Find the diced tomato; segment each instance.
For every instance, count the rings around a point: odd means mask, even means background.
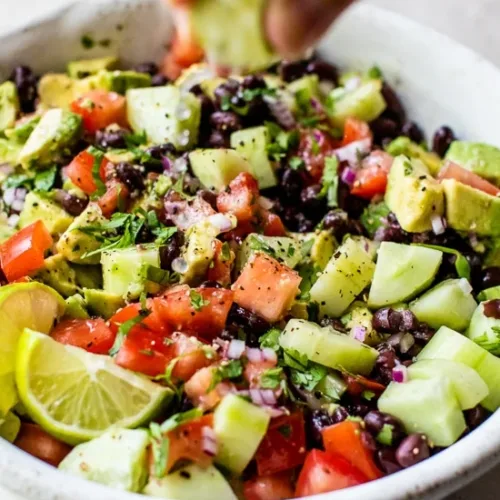
[[[75,346],[86,350],[95,354],[107,354],[113,345],[116,335],[106,324],[102,318],[95,319],[66,319],[57,324],[49,335],[55,340],[61,343]]]
[[[453,179],[461,183],[482,191],[493,196],[498,196],[500,192],[500,189],[478,175],[466,169],[451,161],[447,161],[438,174],[438,180]]]
[[[318,129],[305,131],[301,134],[301,138],[298,155],[304,160],[307,170],[314,180],[314,181],[318,182],[321,180],[324,168],[326,157],[332,156],[334,150],[339,144],[329,135],[325,132]]]
[[[116,93],[102,90],[93,90],[86,93],[71,103],[71,111],[82,116],[84,128],[90,133],[94,133],[98,130],[102,129],[112,124],[126,125],[126,98]]]
[[[306,452],[306,442],[304,416],[300,410],[289,416],[284,416],[273,419],[264,438],[260,444],[255,456],[259,476],[273,474],[294,468],[304,463]]]
[[[156,298],[159,314],[167,322],[176,330],[192,334],[210,341],[223,331],[233,300],[233,292],[229,290],[213,288],[201,288],[191,289],[185,285],[168,291],[163,297]]]
[[[355,182],[351,190],[352,194],[365,199],[370,199],[377,195],[385,193],[387,185],[388,174],[392,165],[393,157],[382,151],[373,151],[368,157],[363,160],[362,167],[357,173]]]
[[[248,221],[246,222],[238,223],[236,228],[226,233],[224,233],[222,237],[227,241],[233,241],[242,242],[249,234],[254,233],[258,231],[258,227],[257,226],[256,221]]]
[[[344,133],[343,137],[342,146],[345,146],[351,143],[361,140],[374,137],[367,122],[351,117],[346,120],[344,127]]]
[[[20,279],[44,266],[44,254],[53,245],[53,239],[42,221],[38,220],[32,224],[20,230],[0,245],[0,259],[2,269],[8,281],[11,282]]]
[[[220,240],[214,239],[212,243],[215,250],[214,258],[207,272],[207,280],[217,282],[224,286],[228,286],[231,281],[231,272],[235,257],[234,251],[230,250],[227,243],[223,244]]]
[[[344,373],[343,376],[344,379],[347,384],[347,392],[352,395],[355,396],[361,395],[364,391],[371,391],[379,395],[386,389],[384,385],[360,375],[353,375],[348,373]]]
[[[66,168],[66,173],[72,182],[74,184],[81,189],[87,194],[93,194],[97,189],[93,175],[94,156],[85,150],[79,153]],[[104,158],[101,163],[100,168],[100,177],[104,182],[105,176],[105,171],[106,167],[109,162]]]
[[[287,474],[278,474],[270,476],[261,476],[245,482],[243,487],[245,500],[287,500],[294,497],[294,493],[290,478]]]
[[[175,348],[175,355],[176,359],[174,367],[172,371],[172,376],[176,379],[183,381],[187,381],[199,370],[210,365],[216,361],[217,357],[215,353],[208,358],[206,352],[203,348],[203,344],[193,337],[190,337],[179,332],[175,332],[172,338]]]
[[[257,207],[256,202],[259,195],[259,188],[256,179],[250,173],[244,172],[239,174],[236,178],[232,180],[226,190],[220,192],[217,198],[217,207],[220,213],[230,213],[236,216],[239,222],[246,222],[252,220],[255,215]]]
[[[280,263],[275,259],[263,253],[256,253],[248,261],[239,277],[232,287],[234,291],[234,301],[239,305],[251,311],[272,323],[281,319],[292,303],[298,292],[301,278],[298,274],[287,266]]]
[[[68,445],[56,439],[42,429],[39,425],[23,422],[19,433],[14,443],[18,447],[29,454],[54,466],[57,467],[64,458],[68,455],[72,448]]]
[[[168,324],[164,321],[159,313],[157,302],[150,298],[146,303],[149,313],[142,321],[142,324],[154,332],[166,336],[171,334],[172,330]],[[119,326],[127,321],[136,317],[139,315],[141,308],[141,303],[132,303],[121,309],[111,317],[109,321],[110,329],[115,333],[117,333]]]
[[[361,438],[361,427],[359,423],[347,420],[337,424],[333,425],[323,429],[322,433],[324,445],[326,451],[340,455],[365,475],[369,480],[373,480],[382,477],[382,473],[377,467],[374,461],[372,452],[366,448]]]
[[[248,362],[245,367],[244,372],[244,376],[251,388],[259,388],[261,384],[260,377],[267,371],[275,367],[277,363],[273,361],[269,361],[265,360],[260,362]]]
[[[104,216],[109,218],[121,205],[126,205],[129,195],[129,191],[125,185],[120,182],[114,181],[107,186],[107,190],[101,198],[97,202]]]
[[[258,216],[262,224],[263,232],[265,236],[286,236],[287,233],[284,225],[281,219],[278,215],[263,209],[260,209]]]
[[[232,386],[227,382],[220,382],[214,389],[210,390],[213,381],[214,373],[216,368],[211,366],[203,368],[198,371],[188,380],[184,386],[184,391],[188,397],[195,406],[199,406],[207,410],[211,409],[218,405],[222,398],[222,395]]]
[[[327,452],[317,449],[313,449],[307,456],[296,486],[296,497],[302,497],[339,490],[365,483],[369,480],[364,474],[354,467],[346,460],[342,456]]]

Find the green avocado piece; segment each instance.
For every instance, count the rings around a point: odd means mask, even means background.
[[[146,484],[148,475],[147,466],[147,450],[150,443],[149,433],[143,429],[130,430],[126,429],[114,429],[93,440],[76,446],[59,465],[59,469],[82,478],[100,483],[122,491],[140,492]]]
[[[17,122],[14,128],[10,128],[5,130],[5,135],[7,138],[20,144],[24,144],[28,139],[31,134],[41,119],[41,115],[33,115],[25,117]]]
[[[41,168],[63,157],[68,151],[69,147],[79,139],[82,132],[82,117],[71,112],[60,109],[51,109],[44,114],[40,121],[36,126],[20,153],[18,159],[19,163],[26,169],[32,166],[36,168]]]
[[[458,231],[473,232],[483,236],[496,236],[500,235],[500,199],[466,185],[458,182],[453,179],[446,179],[441,182],[443,187],[446,200],[446,217],[448,226]]]
[[[107,72],[101,76],[109,81],[109,90],[120,94],[124,96],[129,89],[137,89],[151,87],[151,76],[148,74],[131,71],[114,71],[110,72]]]
[[[8,412],[4,419],[0,418],[0,438],[2,438],[9,442],[13,443],[15,440],[20,430],[21,426],[21,422],[18,416],[12,412]]]
[[[9,128],[13,127],[20,109],[17,89],[14,83],[9,81],[7,81],[0,85],[0,133]]]
[[[17,165],[20,152],[23,146],[14,141],[0,138],[0,164],[4,163],[12,165]]]
[[[65,299],[66,306],[64,314],[65,317],[73,318],[78,319],[87,319],[90,317],[86,309],[86,304],[84,298],[79,294],[75,294]]]
[[[55,255],[45,259],[43,268],[42,268],[36,273],[35,278],[53,288],[63,296],[68,297],[75,294],[78,290],[76,283],[76,274],[62,254]]]
[[[109,293],[103,290],[93,289],[84,289],[83,291],[88,310],[93,314],[108,319],[115,314],[117,310],[125,306],[125,302],[122,296]]]
[[[102,289],[102,269],[100,265],[83,265],[73,264],[72,266],[75,271],[76,275],[76,281],[77,285],[82,288]]]
[[[42,76],[38,84],[38,93],[41,105],[46,108],[68,108],[70,104],[75,98],[74,80],[65,74],[49,73]]]
[[[372,322],[373,314],[364,302],[355,301],[344,316],[340,318],[345,327],[350,330],[349,336],[359,341],[358,332],[359,328],[364,328],[365,332],[363,343],[368,345],[374,347],[381,343],[384,337],[383,334],[378,333],[373,327]]]
[[[236,2],[222,2],[218,0],[198,0],[191,9],[191,21],[194,35],[204,50],[215,64],[251,71],[263,69],[279,60],[279,56],[272,52],[266,40],[262,22],[266,0],[240,0]]]
[[[60,206],[48,197],[30,190],[26,197],[24,206],[20,214],[19,223],[20,228],[27,226],[38,220],[42,220],[47,228],[51,235],[57,235],[65,232],[72,222],[74,218],[69,214]]]
[[[442,160],[437,154],[427,151],[421,146],[413,142],[407,137],[399,137],[391,142],[386,148],[386,151],[394,157],[404,155],[410,158],[416,158],[422,161],[429,170],[432,175],[437,175],[442,165]]]
[[[446,154],[445,159],[454,162],[484,178],[489,180],[498,185],[500,184],[500,149],[491,145],[480,143],[461,141],[454,141],[451,145]]]
[[[274,168],[268,157],[267,149],[270,143],[269,132],[267,126],[260,126],[242,130],[232,133],[230,138],[231,146],[247,160],[251,167],[251,173],[258,181],[260,189],[266,189],[277,185],[277,179]]]
[[[100,255],[96,254],[89,257],[82,257],[87,253],[94,251],[100,247],[100,243],[91,235],[84,232],[78,229],[89,225],[102,224],[107,221],[98,205],[94,203],[90,203],[84,211],[77,217],[74,220],[58,241],[56,247],[58,252],[63,255],[71,262],[78,264],[96,265],[100,263]]]
[[[99,58],[71,61],[67,64],[67,72],[70,77],[74,79],[81,79],[95,74],[102,70],[115,70],[118,64],[118,59],[113,56]]]
[[[409,159],[403,155],[395,158],[389,175],[387,188],[385,196],[385,203],[396,216],[402,228],[408,232],[424,232],[432,229],[432,216],[444,214],[444,198],[442,185],[430,175],[427,167],[418,159]]]
[[[190,93],[184,93],[177,87],[173,85],[160,87],[136,89],[128,90],[126,96],[128,121],[134,132],[139,133],[145,132],[148,138],[152,143],[159,144],[170,142],[178,149],[183,150],[189,149],[197,142],[201,111],[200,99]]]

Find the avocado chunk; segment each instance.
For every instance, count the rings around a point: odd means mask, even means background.
[[[146,483],[148,475],[147,468],[147,451],[150,441],[148,431],[141,429],[133,430],[117,429],[112,430],[93,440],[76,446],[60,464],[59,469],[82,478],[100,483],[123,491],[140,492]]]
[[[190,93],[184,93],[174,85],[168,85],[163,87],[159,87],[129,90],[126,95],[127,103],[127,114],[129,123],[134,131],[138,133],[145,132],[148,138],[152,143],[159,144],[170,142],[179,150],[189,149],[197,142],[201,111],[201,105],[199,99]]]
[[[99,58],[71,61],[67,64],[67,72],[70,77],[74,79],[81,79],[95,74],[102,70],[115,70],[118,64],[118,59],[113,56]]]
[[[20,214],[19,223],[19,227],[23,228],[38,220],[42,220],[51,235],[57,235],[66,231],[72,222],[74,218],[70,215],[60,206],[48,197],[34,191],[30,191],[26,197],[24,207]]]
[[[481,303],[473,313],[469,326],[465,334],[467,337],[491,353],[497,356],[500,355],[500,319],[493,317],[486,316],[484,312],[485,303]]]
[[[442,183],[446,200],[446,218],[448,226],[458,231],[473,232],[483,236],[496,236],[500,235],[500,198],[495,197],[466,185],[458,182],[453,179],[444,179]]]
[[[402,136],[394,140],[386,147],[386,151],[394,157],[402,155],[412,158],[418,159],[424,163],[432,175],[437,175],[442,165],[442,160],[437,154],[427,151],[421,146],[415,143],[407,137]]]
[[[19,102],[17,89],[14,83],[9,81],[7,81],[0,85],[0,133],[14,126],[19,109]]]
[[[76,283],[76,275],[74,271],[70,266],[68,262],[63,255],[57,254],[58,255],[51,256],[45,259],[43,268],[39,270],[35,276],[36,279],[52,287],[62,295],[65,297],[75,294],[78,290]]]
[[[341,319],[344,326],[350,330],[349,336],[354,339],[362,342],[370,346],[376,346],[382,341],[384,336],[376,331],[373,327],[372,323],[373,315],[364,302],[357,302],[359,301],[353,303],[346,314]]]
[[[314,233],[314,240],[309,254],[312,262],[318,266],[322,270],[326,267],[338,246],[337,242],[329,230],[323,230],[318,232]]]
[[[121,308],[125,306],[125,302],[122,296],[110,293],[103,290],[83,288],[84,297],[88,310],[94,315],[100,316],[108,320],[112,316]]]
[[[36,126],[20,153],[18,160],[24,168],[28,168],[32,166],[36,168],[41,168],[61,158],[68,152],[68,148],[76,142],[80,137],[82,130],[82,118],[78,115],[71,112],[60,109],[51,109],[44,114],[40,121]]]
[[[260,189],[266,189],[277,185],[277,178],[273,166],[268,157],[267,148],[270,143],[269,133],[266,126],[259,126],[231,133],[231,146],[247,160],[251,168],[251,173],[258,181]]]
[[[5,136],[12,141],[15,141],[21,145],[25,143],[41,119],[41,115],[32,115],[26,117],[22,119],[17,122],[14,128],[10,128],[5,130]]]
[[[251,71],[263,69],[278,61],[279,57],[271,51],[264,32],[262,19],[266,4],[265,0],[240,0],[236,2],[221,2],[217,0],[201,0],[196,2],[191,10],[191,21],[194,35],[203,49],[215,63],[224,66]]]
[[[9,442],[13,443],[15,440],[20,430],[21,426],[21,422],[18,416],[12,412],[8,412],[4,418],[0,418],[0,438],[2,438]]]
[[[65,74],[49,73],[42,76],[38,84],[38,92],[41,104],[46,108],[61,108],[66,109],[75,98],[74,80]]]
[[[427,167],[418,159],[409,159],[405,156],[398,156],[394,161],[389,176],[385,199],[386,204],[396,216],[402,228],[408,232],[424,232],[432,229],[432,216],[442,216],[444,212],[444,196],[442,186],[430,175]]]
[[[112,295],[119,296],[126,300],[133,300],[138,298],[143,291],[154,293],[158,291],[158,285],[146,279],[148,266],[160,267],[159,249],[155,247],[147,248],[139,245],[129,248],[103,251],[101,255],[101,260],[103,275],[103,287],[104,291]]]
[[[79,288],[83,288],[98,289],[102,289],[102,269],[100,265],[84,265],[72,264],[72,268],[73,268],[76,274],[76,282]]]
[[[500,149],[494,146],[480,143],[461,141],[456,141],[451,144],[444,159],[454,162],[478,175],[491,181],[495,184],[500,184]]]
[[[160,479],[152,477],[143,492],[146,496],[171,500],[237,500],[237,497],[229,484],[222,474],[213,466],[203,468],[193,463],[173,472]]]
[[[151,76],[148,74],[131,71],[105,71],[98,73],[97,76],[101,78],[102,86],[107,90],[123,95],[125,95],[128,90],[133,89],[147,88],[151,86]]]
[[[85,254],[96,250],[100,247],[100,243],[92,236],[79,229],[90,225],[101,224],[107,221],[103,215],[98,205],[94,203],[90,203],[84,211],[77,217],[74,220],[58,241],[56,250],[71,262],[78,264],[88,264],[92,265],[99,264],[101,258],[98,253],[89,257],[84,257]]]
[[[248,161],[242,155],[236,151],[231,149],[219,149],[197,149],[188,154],[193,173],[197,176],[205,188],[214,188],[217,190],[221,190],[225,187],[239,174],[243,172],[251,172],[252,168]]]
[[[66,317],[78,319],[88,319],[89,315],[86,309],[86,304],[84,298],[79,294],[75,294],[65,299],[66,305],[64,315]]]
[[[0,137],[0,164],[4,163],[12,165],[17,165],[18,161],[19,155],[22,149],[22,145],[14,141],[5,139]]]

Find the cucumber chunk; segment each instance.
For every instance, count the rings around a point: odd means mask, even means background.
[[[391,383],[381,396],[378,402],[379,410],[400,419],[404,425],[408,433],[418,432],[423,433],[436,445],[445,447],[451,445],[458,440],[466,428],[466,423],[461,409],[450,382],[447,378],[433,378],[428,380],[413,380],[406,383]]]
[[[447,378],[449,381],[462,409],[465,410],[473,408],[488,396],[489,390],[487,385],[474,369],[464,364],[448,360],[421,360],[409,367],[408,372],[410,380],[419,379],[430,379],[435,378],[442,379]]]
[[[489,389],[489,394],[481,403],[487,410],[494,412],[500,407],[500,359],[489,353],[486,353],[486,356],[474,367],[477,372],[487,384]]]
[[[373,282],[371,286],[368,302],[370,307],[378,308],[399,302],[405,301],[415,296],[430,285],[434,279],[442,260],[443,253],[437,250],[421,247],[387,242],[383,242],[378,251],[378,255]]]
[[[350,238],[335,252],[323,272],[310,290],[311,301],[315,301],[319,304],[320,314],[335,317],[340,317],[361,292],[370,284],[374,273],[375,266],[370,255],[365,249],[364,240],[355,240]]]
[[[446,326],[457,331],[463,331],[467,327],[476,308],[477,304],[469,290],[470,286],[466,278],[460,279],[452,279],[443,281],[410,304],[410,309],[419,321],[425,322],[435,329]]]
[[[482,302],[473,313],[470,323],[465,335],[470,339],[494,355],[500,355],[500,320],[493,317],[489,317],[484,314],[484,305]]]
[[[216,462],[237,474],[241,474],[253,457],[267,430],[270,420],[270,416],[268,412],[233,394],[228,394],[214,411],[214,430],[217,438],[218,450]]]
[[[288,350],[294,350],[312,361],[337,370],[345,370],[351,373],[366,375],[370,373],[378,356],[378,351],[346,335],[338,333],[331,327],[323,328],[314,323],[298,319],[292,319],[287,324],[279,339],[281,347]]]
[[[190,464],[168,475],[161,479],[151,478],[149,482],[143,491],[144,494],[151,497],[162,498],[170,500],[237,500],[236,496],[232,490],[229,484],[221,473],[213,466],[203,468],[195,464]]]

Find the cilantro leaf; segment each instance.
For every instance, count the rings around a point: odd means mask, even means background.
[[[305,164],[304,160],[297,156],[295,156],[289,159],[289,167],[293,170],[301,170],[305,168]]]
[[[275,368],[269,369],[262,373],[260,377],[260,386],[265,389],[276,389],[280,385],[282,378],[283,370],[280,366]]]
[[[243,368],[242,364],[240,360],[231,360],[227,362],[224,362],[216,368],[213,374],[212,380],[207,392],[208,393],[214,389],[219,383],[225,380],[235,379],[240,377],[243,372]]]
[[[298,269],[299,275],[302,279],[302,280],[299,286],[301,293],[299,297],[300,300],[310,300],[310,291],[312,287],[317,280],[321,271],[321,268],[312,262],[308,262],[301,265]]]
[[[26,174],[14,174],[8,176],[6,180],[2,183],[2,187],[4,190],[10,188],[17,188],[22,186],[28,189],[32,188],[33,181],[34,179],[32,175]]]
[[[161,424],[159,428],[162,434],[168,433],[183,424],[192,420],[199,418],[203,415],[203,410],[200,408],[194,408],[182,413],[178,413],[170,417]]]
[[[53,165],[47,169],[36,173],[34,180],[34,187],[36,191],[43,192],[47,192],[51,190],[55,183],[56,176],[57,172],[57,166]]]
[[[162,269],[152,265],[148,265],[145,269],[145,278],[149,281],[156,283],[163,286],[167,286],[179,280],[178,274],[177,273]]]
[[[487,332],[480,336],[474,338],[473,341],[480,346],[491,353],[497,356],[500,355],[500,327],[492,326],[491,331],[492,335],[488,335]]]
[[[383,78],[383,74],[381,70],[377,65],[374,66],[368,70],[367,74],[368,78],[373,79],[379,79]]]
[[[280,347],[279,342],[279,338],[281,334],[281,330],[275,327],[273,327],[260,337],[260,346],[262,349],[266,348],[270,348],[275,351],[279,351]]]
[[[91,145],[86,151],[94,158],[92,170],[92,176],[97,189],[92,195],[92,198],[95,199],[103,195],[106,191],[106,187],[100,176],[101,165],[104,158],[104,152],[101,150]]]
[[[268,244],[265,240],[261,239],[257,236],[252,235],[250,239],[250,248],[255,251],[260,251],[265,253],[271,256],[272,257],[276,257],[276,252],[274,248]]]
[[[371,238],[373,237],[378,228],[384,224],[384,219],[389,215],[390,211],[389,207],[383,202],[374,204],[370,204],[363,212],[360,218],[361,223],[367,231]]]
[[[393,441],[393,435],[394,427],[390,424],[384,424],[382,429],[378,434],[375,439],[380,443],[386,446],[391,446]]]
[[[114,357],[118,353],[125,338],[133,327],[141,323],[152,311],[141,309],[138,316],[130,319],[120,325],[113,345],[109,352],[110,357]]]
[[[222,262],[226,262],[231,260],[231,253],[230,249],[229,244],[228,242],[224,242],[222,245],[220,254],[220,258]]]
[[[191,289],[189,294],[190,298],[191,305],[195,311],[199,311],[204,307],[210,304],[210,301],[204,299],[202,295],[200,293],[193,289]]]
[[[308,368],[304,371],[293,369],[291,371],[291,380],[294,384],[302,386],[305,390],[309,391],[313,391],[320,382],[324,379],[327,374],[327,370],[324,366],[314,363],[310,362]]]
[[[170,443],[170,441],[168,437],[162,435],[158,438],[151,439],[151,449],[154,467],[154,475],[159,479],[163,478],[166,474],[166,470],[168,462]],[[158,424],[152,423],[151,426],[153,427],[154,425],[158,426]]]
[[[470,283],[471,276],[471,272],[470,265],[468,261],[464,255],[457,250],[450,248],[442,246],[425,244],[415,244],[415,245],[433,249],[442,251],[444,253],[455,255],[456,258],[455,263],[455,267],[457,274],[460,278],[466,278]]]
[[[124,136],[125,144],[126,142],[127,149],[133,149],[141,145],[147,144],[148,140],[147,141],[147,136],[145,131],[141,132],[143,133],[129,133]]]
[[[328,207],[334,208],[338,207],[338,188],[339,182],[338,169],[339,163],[337,157],[334,156],[325,158],[325,166],[322,179],[322,188],[318,196],[321,198],[326,198]]]
[[[289,367],[299,371],[303,371],[307,370],[309,363],[307,356],[300,354],[297,350],[293,349],[284,349],[284,355],[283,360],[285,364]]]

